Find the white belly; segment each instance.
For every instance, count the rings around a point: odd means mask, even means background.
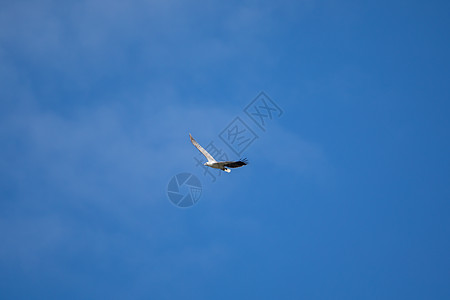
[[[220,169],[224,168],[223,167],[223,163],[215,162],[207,165],[211,167],[213,168]]]

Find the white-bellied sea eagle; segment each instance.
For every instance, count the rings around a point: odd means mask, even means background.
[[[232,172],[231,171],[231,170],[227,168],[236,168],[241,167],[248,164],[248,163],[247,159],[243,159],[236,161],[216,161],[196,140],[189,134],[192,144],[206,157],[208,161],[203,164],[206,166],[218,169],[220,169],[228,173]]]

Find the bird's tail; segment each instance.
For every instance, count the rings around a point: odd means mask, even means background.
[[[224,168],[224,171],[228,173],[232,172],[231,171],[230,169],[226,168]]]

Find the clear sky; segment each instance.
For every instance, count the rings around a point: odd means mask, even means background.
[[[0,11],[0,299],[450,299],[450,89],[450,1],[180,1],[102,0],[80,1],[1,1]],[[233,159],[240,157],[229,150],[218,135],[238,116],[259,136],[242,154],[250,159],[250,165],[221,175],[214,183],[204,175],[193,158],[201,158],[189,140],[189,132],[204,146],[213,141]],[[204,189],[197,204],[184,210],[171,204],[166,191],[171,177],[184,171],[198,176]],[[243,113],[246,106],[263,90],[284,111],[262,130]]]

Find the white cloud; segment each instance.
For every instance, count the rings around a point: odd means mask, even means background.
[[[229,258],[231,249],[219,241],[212,239],[193,246],[174,245],[173,257],[164,256],[152,247],[168,238],[182,234],[184,221],[166,199],[165,190],[169,178],[178,172],[194,169],[193,156],[198,154],[187,139],[189,132],[204,143],[210,142],[245,105],[218,103],[206,93],[183,94],[183,86],[193,78],[203,86],[227,84],[211,79],[212,72],[222,73],[221,66],[231,68],[236,76],[229,80],[240,81],[240,73],[254,72],[243,58],[247,55],[262,64],[272,63],[262,37],[273,32],[275,23],[269,21],[270,9],[251,2],[226,4],[218,3],[211,4],[171,1],[111,1],[97,0],[66,3],[51,1],[11,2],[0,11],[0,79],[0,95],[3,99],[0,123],[0,138],[8,145],[0,148],[1,161],[0,174],[15,192],[0,203],[8,215],[0,215],[0,238],[6,241],[0,249],[1,262],[17,261],[37,272],[44,262],[54,261],[50,256],[56,252],[62,253],[60,259],[69,259],[72,254],[87,253],[100,259],[112,260],[121,250],[140,259],[161,260],[151,276],[155,276],[177,256],[177,264],[199,265],[206,271]],[[271,165],[308,175],[318,171],[324,156],[320,149],[281,128],[274,127],[273,135],[261,137],[257,155]],[[236,227],[252,232],[260,230],[259,223],[251,218],[230,216],[221,219],[222,224],[229,224],[230,219],[236,218]],[[218,91],[215,97],[243,99],[241,91],[224,92]],[[129,79],[124,86],[108,80],[112,75]],[[296,163],[292,164],[279,156],[296,157]],[[145,282],[147,272],[136,282]],[[116,224],[121,232],[108,229]],[[200,220],[211,222],[215,221],[207,216]],[[162,223],[172,228],[161,228]],[[285,148],[283,153],[275,151]]]

